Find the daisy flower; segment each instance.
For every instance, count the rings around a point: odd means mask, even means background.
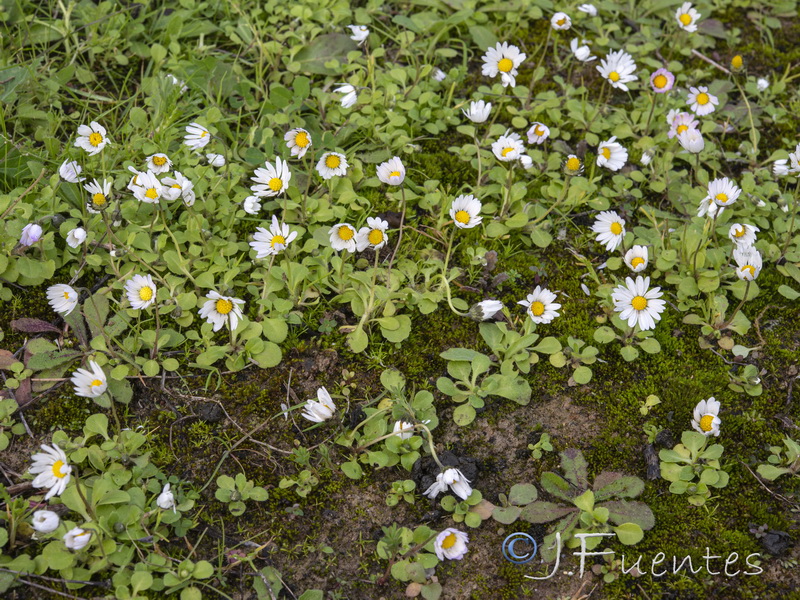
[[[439,82],[443,81],[446,77],[446,75],[442,70],[438,68],[434,68],[432,75],[433,79]]]
[[[664,68],[660,68],[651,75],[650,82],[653,91],[657,93],[665,93],[671,90],[674,84],[675,78],[671,72]]]
[[[706,197],[701,201],[697,215],[699,217],[707,216],[709,218],[714,218],[720,216],[725,209],[716,205],[712,197]]]
[[[721,421],[718,415],[720,407],[720,402],[716,401],[714,397],[711,397],[707,400],[701,400],[696,406],[693,413],[692,426],[698,432],[706,436],[719,436]]]
[[[320,158],[316,166],[316,170],[324,180],[328,180],[334,177],[345,176],[349,165],[344,154],[333,152],[325,152]]]
[[[161,180],[162,188],[162,196],[169,201],[173,201],[180,197],[184,197],[184,199],[189,195],[194,195],[193,188],[193,183],[179,172],[175,170],[174,177],[166,177]]]
[[[290,242],[294,240],[297,236],[297,231],[290,232],[288,224],[279,222],[277,216],[273,215],[271,224],[269,230],[262,227],[258,227],[253,239],[249,244],[253,250],[257,252],[256,258],[264,258],[271,255],[275,255],[284,250]]]
[[[583,12],[591,16],[597,16],[597,10],[595,6],[587,3],[588,4],[582,4],[577,7],[577,11]]]
[[[474,123],[483,123],[488,119],[493,104],[480,100],[471,102],[468,110],[462,109],[462,112],[468,119]]]
[[[605,245],[607,251],[612,252],[622,243],[625,235],[625,222],[615,211],[602,211],[597,217],[591,228],[592,231],[597,234],[596,239],[597,242]]]
[[[346,250],[351,253],[356,252],[356,231],[353,226],[348,223],[338,223],[329,230],[330,242],[332,248],[337,251]]]
[[[534,122],[528,131],[527,134],[529,144],[541,144],[550,136],[550,131],[548,127],[542,123],[538,122]]]
[[[520,156],[520,163],[523,168],[527,170],[531,168],[533,164],[533,160],[529,155],[525,154],[524,154]]]
[[[151,275],[148,274],[144,276],[136,274],[125,283],[125,290],[127,298],[133,309],[141,310],[150,306],[156,299],[156,287]]]
[[[690,113],[672,110],[667,114],[667,121],[670,127],[667,137],[671,139],[689,130],[697,130],[700,122]]]
[[[176,512],[176,507],[174,495],[171,489],[171,483],[166,483],[163,487],[162,491],[157,498],[156,501],[157,506],[163,510],[167,510],[172,509]]]
[[[103,394],[107,388],[107,379],[101,367],[94,361],[90,359],[89,364],[91,371],[83,368],[78,368],[70,379],[74,387],[75,395],[83,397],[96,398]]]
[[[637,76],[633,73],[636,71],[636,65],[631,55],[622,50],[610,52],[605,59],[601,59],[601,64],[596,67],[602,77],[606,79],[611,86],[624,91],[628,91],[627,83],[637,80]]]
[[[356,246],[359,253],[369,247],[376,251],[383,247],[388,242],[388,237],[385,232],[388,227],[388,222],[379,218],[371,217],[367,219],[367,226],[361,228],[356,235]]]
[[[357,92],[355,87],[349,84],[344,84],[333,91],[336,93],[340,93],[344,95],[340,101],[343,108],[349,108],[354,105],[357,101]]]
[[[646,246],[640,245],[635,245],[625,253],[624,260],[625,264],[635,273],[641,272],[647,267],[648,261],[648,250]]]
[[[551,18],[551,25],[554,30],[566,30],[570,29],[571,25],[571,19],[566,13],[562,12],[556,12]]]
[[[161,174],[169,172],[172,167],[172,162],[165,153],[157,153],[147,157],[146,161],[147,169],[155,174]]]
[[[469,498],[472,493],[470,482],[458,468],[449,468],[437,475],[436,480],[423,494],[433,500],[439,493],[446,492],[448,487],[459,497],[463,500]]]
[[[244,199],[243,203],[243,207],[244,211],[248,214],[254,215],[258,214],[261,209],[261,205],[259,201],[259,197],[255,196],[249,196]]]
[[[794,152],[789,154],[788,161],[789,159],[789,173],[800,173],[800,143],[796,147]]]
[[[65,181],[71,183],[78,183],[84,181],[85,177],[80,177],[80,173],[82,172],[82,167],[75,161],[70,161],[66,159],[59,168],[59,176]]]
[[[585,40],[581,40],[578,38],[571,39],[570,46],[571,50],[576,59],[582,62],[590,62],[596,59],[596,56],[592,55],[590,49]]]
[[[756,83],[757,85],[757,89],[760,91],[765,91],[769,86],[769,80],[765,78],[758,78]]]
[[[333,416],[336,410],[336,406],[329,393],[324,386],[317,389],[317,400],[310,399],[306,401],[302,414],[303,417],[313,422],[320,423],[329,419]]]
[[[285,191],[291,178],[291,173],[287,163],[277,156],[275,166],[268,162],[265,163],[265,167],[256,169],[251,180],[257,184],[250,187],[251,191],[257,196],[262,197],[273,197]]]
[[[518,301],[518,304],[525,306],[533,322],[539,324],[546,324],[551,322],[556,317],[561,314],[557,310],[561,308],[561,304],[553,302],[557,299],[556,294],[545,288],[537,286],[532,294],[528,295],[526,300]]]
[[[612,171],[618,171],[626,164],[628,157],[628,152],[622,145],[616,142],[616,136],[612,136],[609,140],[600,143],[598,147],[597,159],[596,162],[597,166],[605,167]]]
[[[479,321],[484,321],[490,319],[495,316],[498,312],[502,310],[504,306],[502,302],[490,299],[482,301],[472,306],[469,311],[468,316],[474,320]]]
[[[481,202],[475,199],[473,195],[459,195],[453,202],[450,211],[450,215],[453,220],[455,226],[459,228],[472,228],[478,225],[482,222],[482,217],[479,216],[482,206]]]
[[[774,162],[773,169],[773,174],[776,176],[785,176],[789,174],[790,170],[788,164],[788,159],[779,159]]]
[[[65,534],[63,538],[65,545],[68,549],[78,551],[85,547],[90,541],[93,533],[89,530],[85,530],[79,527],[75,527]]]
[[[20,237],[19,243],[21,246],[28,247],[39,241],[42,235],[43,231],[41,226],[35,223],[28,223],[22,230]]]
[[[66,237],[66,241],[69,246],[73,248],[76,248],[82,244],[86,240],[87,236],[86,231],[82,228],[78,227],[73,229],[69,231]]]
[[[741,247],[752,246],[756,240],[756,232],[760,232],[759,228],[748,224],[737,224],[732,224],[729,230],[729,237],[736,245]]]
[[[226,163],[225,156],[221,154],[211,153],[206,154],[206,158],[210,166],[216,168],[222,168]]]
[[[581,159],[577,155],[569,154],[563,164],[564,172],[568,175],[572,176],[576,176],[582,174],[584,170],[584,165]]]
[[[90,213],[97,214],[104,210],[108,207],[108,202],[111,190],[112,181],[104,179],[102,187],[95,178],[91,183],[84,185],[84,189],[90,194],[90,200],[87,205],[87,209]]]
[[[757,278],[762,268],[762,258],[758,250],[753,246],[737,246],[733,252],[733,257],[737,264],[737,275],[740,280],[751,281]]]
[[[93,121],[88,125],[80,125],[77,131],[78,137],[73,146],[84,149],[91,156],[100,153],[109,141],[106,135],[106,129],[97,122]]]
[[[211,134],[207,129],[198,123],[194,122],[185,127],[186,135],[184,138],[184,144],[192,150],[198,150],[206,146],[211,141]]]
[[[490,77],[494,77],[500,74],[503,87],[515,87],[515,78],[518,73],[517,69],[526,58],[525,54],[520,52],[518,47],[510,45],[506,42],[500,43],[498,42],[494,48],[490,47],[482,58],[484,63],[482,67],[482,75]]]
[[[76,290],[67,284],[57,284],[47,288],[46,295],[49,303],[53,310],[65,316],[70,314],[75,308],[78,302],[78,294]]]
[[[50,533],[56,530],[60,524],[60,519],[57,513],[47,510],[37,510],[33,513],[32,524],[33,528],[39,533]]]
[[[388,161],[381,163],[377,168],[377,175],[380,181],[386,184],[397,186],[403,183],[406,173],[405,168],[400,158],[396,156]]]
[[[349,38],[356,42],[360,45],[369,37],[370,31],[368,27],[363,25],[351,25],[346,26],[351,30],[352,34]]]
[[[659,286],[649,289],[650,277],[643,278],[639,275],[634,282],[633,278],[627,277],[625,286],[619,285],[612,293],[611,297],[614,304],[614,310],[621,313],[621,319],[627,321],[628,327],[633,327],[638,324],[641,330],[647,330],[654,329],[665,308],[665,301],[660,299],[662,293]]]
[[[718,98],[708,93],[708,88],[704,86],[698,87],[690,87],[690,92],[687,98],[687,102],[691,107],[692,111],[699,116],[703,116],[714,112],[715,106],[719,104]]]
[[[734,182],[725,177],[710,181],[708,188],[708,193],[707,198],[713,199],[716,204],[721,207],[726,207],[732,205],[738,198],[742,190],[736,186]]]
[[[241,306],[246,302],[240,299],[220,295],[218,292],[212,290],[205,297],[208,299],[199,310],[199,316],[207,320],[207,322],[212,324],[214,332],[218,331],[227,323],[229,323],[231,330],[235,330],[238,324],[239,320],[243,318]]]
[[[698,153],[702,151],[705,143],[702,135],[699,130],[691,129],[677,135],[678,140],[682,147],[691,153]]]
[[[453,560],[461,560],[467,552],[468,535],[465,533],[453,528],[448,528],[438,534],[435,540],[434,547],[435,553],[440,560],[448,559]]]
[[[523,143],[519,134],[508,131],[492,144],[492,150],[495,155],[500,161],[507,162],[519,159],[525,148]]]
[[[401,421],[396,421],[393,427],[393,434],[394,434],[401,438],[399,439],[406,440],[410,438],[414,435],[414,424],[412,423]]]
[[[679,27],[690,33],[696,32],[697,28],[697,22],[701,16],[693,7],[692,2],[684,2],[676,12],[676,19]]]
[[[164,191],[165,187],[152,171],[148,171],[145,173],[140,173],[137,177],[138,182],[133,191],[135,198],[141,202],[154,204],[158,203]]]
[[[31,484],[36,488],[49,488],[43,500],[48,501],[52,496],[60,496],[64,491],[71,478],[71,467],[68,462],[65,454],[55,442],[52,446],[43,444],[39,447],[45,452],[32,455],[33,463],[28,472],[36,476]]]
[[[296,128],[289,131],[284,135],[284,139],[291,154],[299,159],[303,158],[307,151],[312,146],[312,141],[309,132],[301,128]]]

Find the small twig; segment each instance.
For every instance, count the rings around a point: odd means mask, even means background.
[[[731,71],[701,53],[695,49],[692,49],[692,54],[705,61],[727,74],[730,75]]]
[[[4,219],[8,215],[24,196],[30,192],[38,183],[42,178],[47,170],[43,168],[38,176],[29,187],[20,194],[8,207],[0,216],[0,220]]]
[[[768,487],[764,484],[762,480],[757,475],[745,462],[739,461],[753,476],[764,489],[769,492],[772,496],[784,501],[788,504],[794,506],[795,504],[783,496],[774,492]]]

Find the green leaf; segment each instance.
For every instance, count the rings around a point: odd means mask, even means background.
[[[580,509],[587,512],[592,512],[594,508],[594,494],[591,490],[587,490],[582,494],[573,499],[573,503]]]
[[[341,62],[346,62],[347,53],[358,48],[357,44],[347,35],[339,33],[332,33],[319,36],[299,51],[293,58],[293,62],[299,63],[302,72],[320,75],[338,75],[338,70],[324,65],[332,59],[337,59]]]
[[[510,524],[516,521],[520,516],[522,509],[516,506],[510,506],[508,507],[495,507],[492,513],[492,518],[497,521],[503,524]]]
[[[550,502],[540,501],[536,501],[523,508],[519,518],[533,524],[540,524],[550,522],[563,517],[571,513],[577,513],[575,506],[565,506]]]
[[[622,525],[613,528],[620,542],[625,545],[633,545],[641,541],[644,535],[642,529],[637,525],[633,523],[623,523]]]
[[[535,352],[551,355],[562,350],[562,346],[558,339],[551,336],[549,336],[542,339],[537,345],[532,348]]]
[[[639,353],[636,347],[630,346],[624,346],[620,349],[620,353],[624,360],[628,362],[632,362],[638,358]]]
[[[465,426],[471,423],[476,418],[476,410],[469,404],[462,404],[455,409],[453,413],[453,419],[456,424],[460,426]]]
[[[588,384],[592,377],[592,371],[588,366],[582,365],[575,369],[573,376],[574,381],[579,384]]]
[[[341,464],[340,466],[344,474],[349,478],[354,479],[358,479],[362,476],[363,472],[361,466],[355,461],[349,461]]]
[[[525,505],[536,500],[538,496],[537,488],[531,484],[515,484],[510,491],[508,497],[510,503],[519,506]]]

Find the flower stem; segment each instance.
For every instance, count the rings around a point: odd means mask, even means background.
[[[401,184],[401,214],[398,237],[398,240],[390,259],[387,272],[387,279],[391,271],[394,260],[401,243],[403,235],[403,228],[405,217],[406,205],[405,190],[405,186]],[[378,252],[376,249],[376,255]]]
[[[742,307],[744,303],[747,299],[750,287],[752,280],[747,280],[744,294],[741,300],[734,310],[729,319],[719,326],[719,330],[723,330],[733,323],[734,318]]]

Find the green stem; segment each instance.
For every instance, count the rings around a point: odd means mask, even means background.
[[[405,186],[401,184],[401,214],[398,238],[398,240],[390,258],[387,273],[387,280],[391,271],[394,260],[402,241],[406,207]],[[378,252],[376,249],[376,255]]]
[[[792,240],[797,210],[797,198],[800,193],[800,177],[798,177],[798,181],[792,203],[792,215],[789,227],[787,233],[787,237],[782,249],[780,258],[784,257]]]
[[[656,95],[651,93],[651,106],[649,114],[646,123],[644,131],[645,135],[649,132],[649,129],[654,112]]]
[[[738,313],[747,299],[747,298],[752,280],[747,280],[744,294],[741,300],[732,313],[730,318],[721,325],[720,325],[719,329],[722,330],[726,328],[733,322],[734,318]]]
[[[570,179],[566,179],[561,192],[555,203],[550,206],[544,214],[537,218],[528,225],[532,226],[537,224],[543,220],[566,198],[568,189],[569,187]]]
[[[476,149],[478,165],[478,171],[476,183],[476,193],[481,184],[482,176],[482,166],[481,149],[478,143],[477,136],[475,133],[473,137]]]

